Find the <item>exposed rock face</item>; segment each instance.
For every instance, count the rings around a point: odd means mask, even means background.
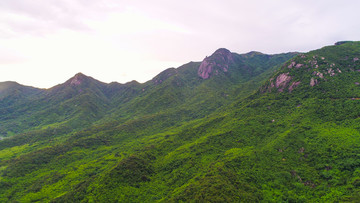
[[[290,62],[292,63],[287,67],[290,68],[291,68],[295,66],[296,64],[296,62],[292,61],[294,62]]]
[[[276,81],[275,85],[279,92],[283,92],[284,89],[290,81],[292,77],[288,75],[290,74],[288,73],[284,73],[280,74],[276,79]]]
[[[311,78],[310,85],[311,87],[315,86],[318,82],[317,79]]]
[[[289,72],[285,73],[283,73],[277,76],[276,79],[272,78],[269,79],[270,84],[264,87],[266,88],[262,89],[262,92],[272,92],[273,87],[277,88],[278,93],[279,92],[283,92],[288,86],[288,90],[290,94],[293,90],[294,89],[301,84],[301,81],[294,81],[289,85],[293,77],[289,75]]]
[[[314,70],[313,75],[319,76],[318,77],[323,79],[324,77],[323,73],[315,71]]]
[[[224,72],[227,72],[229,68],[229,65],[233,64],[234,60],[232,54],[229,50],[222,48],[220,49],[219,49],[213,54],[209,57],[206,57],[202,62],[198,69],[198,76],[204,79],[206,79],[210,78],[213,72],[216,71],[217,74],[219,69],[220,70]]]
[[[304,64],[299,64],[301,63],[297,64],[295,64],[297,63],[293,61],[293,63],[292,61],[290,65],[288,65],[289,70],[290,69],[294,67],[296,68],[300,68],[304,66]]]
[[[334,76],[335,75],[334,70],[332,68],[328,69],[328,73],[330,76]],[[331,66],[332,67],[332,66]]]
[[[201,64],[198,70],[198,74],[201,78],[206,79],[208,79],[213,70],[213,67],[217,64],[208,61],[206,57]]]
[[[290,93],[294,90],[293,89],[297,87],[301,82],[299,81],[295,82],[292,82],[292,83],[289,87],[288,89]]]
[[[84,77],[87,77],[85,76],[81,73],[79,73],[75,75],[71,81],[70,84],[76,86],[81,84]]]

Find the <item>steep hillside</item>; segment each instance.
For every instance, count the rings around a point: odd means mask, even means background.
[[[26,117],[27,112],[31,111],[30,104],[38,97],[43,94],[44,90],[26,86],[21,85],[15,82],[2,82],[0,85],[0,119],[1,123],[0,128],[0,137],[5,137],[10,136],[16,133],[21,132],[21,129],[24,129],[28,127],[28,125],[18,121],[17,122],[13,122],[16,118],[21,117]]]
[[[193,121],[163,133],[145,137],[140,137],[127,146],[114,150],[114,157],[120,157],[112,167],[99,175],[91,177],[73,188],[83,187],[88,189],[77,190],[60,197],[55,201],[64,201],[79,197],[83,200],[96,201],[106,201],[117,199],[123,201],[158,202],[235,202],[239,201],[252,202],[356,202],[360,200],[359,176],[360,164],[358,159],[360,146],[359,118],[360,114],[358,95],[359,64],[360,42],[348,42],[340,45],[327,47],[300,55],[288,62],[263,85],[258,92],[245,99],[240,99],[222,110],[203,119]],[[123,154],[125,147],[138,146],[131,154]]]
[[[176,135],[179,141],[188,143],[171,150],[154,164],[177,162],[171,173],[166,170],[161,176],[174,175],[183,182],[162,200],[169,201],[224,201],[230,202],[242,200],[248,202],[262,201],[267,202],[327,202],[346,201],[355,202],[359,201],[359,174],[360,164],[358,160],[360,140],[359,125],[360,110],[358,97],[359,93],[358,85],[360,64],[358,60],[360,53],[360,42],[349,42],[340,45],[327,47],[300,55],[283,65],[280,71],[273,75],[257,93],[243,100],[236,101],[219,115],[214,115],[200,126]],[[165,140],[163,145],[169,145]]]
[[[49,89],[38,89],[7,82],[1,85],[0,98],[2,113],[0,131],[0,137],[7,137],[31,130],[39,130],[49,127],[58,132],[67,133],[75,129],[83,128],[97,121],[101,123],[119,119],[125,121],[136,117],[158,113],[163,113],[167,114],[171,111],[173,115],[183,115],[175,121],[192,119],[196,117],[201,117],[215,110],[220,106],[230,102],[234,95],[234,91],[242,92],[244,96],[248,95],[260,85],[264,77],[259,78],[278,65],[294,56],[295,54],[266,55],[258,53],[254,56],[231,53],[225,49],[220,49],[203,61],[228,54],[237,58],[245,58],[236,62],[219,61],[214,65],[230,66],[227,77],[218,76],[207,80],[202,79],[197,73],[201,68],[200,63],[191,62],[180,67],[166,70],[147,83],[141,84],[134,81],[124,84],[115,83],[106,84],[80,73],[64,83]],[[245,85],[249,81],[258,81],[244,88],[238,88],[238,84]],[[247,72],[238,72],[237,69],[247,69]],[[228,77],[243,79],[232,80]],[[254,70],[256,74],[247,74]],[[192,114],[180,112],[193,112]],[[257,70],[260,66],[261,71]]]
[[[56,86],[50,89],[39,89],[26,87],[21,85],[17,85],[17,89],[12,90],[8,95],[10,95],[1,99],[1,107],[5,107],[8,111],[2,114],[1,122],[4,124],[0,127],[3,129],[2,134],[4,137],[27,131],[30,129],[39,129],[45,126],[49,127],[54,124],[57,124],[51,127],[59,127],[64,124],[68,125],[68,128],[75,128],[77,124],[71,125],[67,122],[71,120],[76,120],[76,117],[81,117],[82,123],[85,124],[87,120],[94,120],[90,118],[96,117],[100,110],[107,102],[102,93],[101,85],[105,85],[93,79],[78,73],[78,75],[61,85]],[[4,105],[5,101],[12,105]],[[84,82],[85,84],[80,85],[80,82]]]
[[[234,98],[247,96],[257,89],[272,71],[276,70],[278,66],[296,55],[296,53],[269,55],[259,53],[251,52],[247,54],[241,54],[232,53],[228,50],[222,48],[216,51],[210,56],[205,58],[201,63],[191,62],[176,69],[172,68],[164,71],[150,81],[144,84],[142,91],[144,92],[127,105],[121,107],[122,111],[131,112],[136,112],[140,114],[152,114],[156,112],[175,111],[174,114],[179,114],[180,111],[193,111],[192,118],[202,117],[214,111],[220,107],[233,101]],[[207,77],[203,77],[202,71],[208,73]],[[235,60],[224,60],[224,58],[230,58]],[[220,70],[219,67],[227,67]]]
[[[187,201],[191,199],[202,201],[224,201],[265,199],[260,186],[238,175],[247,172],[236,166],[227,165],[239,159],[235,156],[251,155],[265,137],[259,137],[255,140],[250,136],[268,128],[260,125],[243,125],[252,120],[253,113],[242,109],[252,101],[244,98],[254,93],[281,64],[297,54],[267,55],[255,52],[242,55],[231,53],[224,49],[220,49],[201,63],[192,62],[176,69],[169,69],[160,74],[152,80],[143,84],[132,82],[125,84],[112,83],[106,84],[79,73],[63,84],[44,91],[36,99],[30,115],[39,117],[31,119],[39,123],[33,127],[23,128],[23,133],[15,135],[0,142],[0,201],[78,202],[83,201],[110,202],[115,200],[132,202],[177,201]],[[209,60],[212,71],[208,71],[209,77],[205,78],[201,77],[202,64]],[[229,56],[234,61],[226,60]]]

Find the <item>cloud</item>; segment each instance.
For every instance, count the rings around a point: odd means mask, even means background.
[[[202,40],[194,42],[198,45],[210,48],[224,46],[236,51],[245,52],[254,49],[265,52],[281,52],[293,50],[306,51],[319,46],[331,43],[335,40],[352,37],[360,30],[360,24],[354,20],[360,17],[357,9],[360,5],[359,1],[352,0],[338,1],[326,1],[322,0],[318,1],[301,0],[293,1],[282,0],[270,1],[259,0],[249,1],[200,1],[202,0],[189,3],[179,2],[159,1],[146,3],[138,6],[145,12],[152,16],[170,21],[185,26],[194,33],[191,37],[198,35],[202,36]]]
[[[55,32],[61,29],[67,29],[81,31],[89,31],[89,27],[86,25],[85,21],[104,18],[108,12],[118,12],[122,10],[122,7],[117,4],[110,4],[105,1],[87,0],[88,1],[80,0],[64,0],[60,1],[54,0],[50,0],[46,1],[38,0],[29,1],[25,0],[18,0],[16,1],[0,1],[0,16],[6,23],[7,29],[17,33],[35,35],[44,35]],[[4,27],[3,23],[2,27]]]
[[[124,82],[135,79],[143,82],[150,79],[163,69],[170,67],[175,67],[190,61],[199,61],[220,47],[225,47],[234,52],[242,53],[255,50],[265,53],[276,53],[294,51],[307,51],[331,44],[340,40],[359,40],[360,32],[359,12],[360,0],[319,0],[315,1],[305,0],[275,0],[271,1],[263,0],[246,1],[242,0],[213,0],[179,1],[157,0],[150,1],[140,0],[31,0],[17,0],[15,1],[0,1],[0,76],[0,80],[8,80],[10,76],[16,80],[20,77],[18,73],[24,73],[23,80],[29,84],[33,81],[43,81],[43,74],[48,80],[38,85],[43,87],[63,81],[77,72],[83,72],[106,82],[114,80]]]

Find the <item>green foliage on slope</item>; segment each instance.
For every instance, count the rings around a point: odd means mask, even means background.
[[[189,63],[178,69],[170,69],[147,83],[124,87],[128,100],[122,103],[114,102],[117,94],[102,90],[98,92],[91,87],[92,96],[86,98],[89,102],[94,101],[93,105],[80,103],[85,106],[79,115],[95,114],[84,128],[71,128],[54,134],[52,126],[19,134],[0,142],[0,201],[37,202],[240,202],[355,202],[359,200],[360,184],[360,101],[358,81],[360,77],[360,42],[348,42],[335,46],[331,46],[296,56],[278,68],[270,67],[260,73],[241,79],[241,71],[225,72],[204,81],[195,75],[199,63]],[[259,54],[255,52],[242,57],[246,58]]]

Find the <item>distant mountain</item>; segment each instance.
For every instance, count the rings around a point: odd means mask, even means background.
[[[180,105],[187,107],[195,103],[202,103],[207,100],[213,100],[215,97],[209,97],[208,93],[217,93],[216,97],[223,97],[232,93],[228,90],[235,89],[238,84],[254,79],[254,76],[239,76],[244,73],[236,72],[236,68],[256,68],[260,67],[263,69],[257,75],[270,69],[294,56],[296,54],[283,54],[271,56],[270,55],[258,54],[265,57],[254,62],[252,56],[247,60],[249,65],[245,65],[238,60],[230,70],[232,77],[245,77],[241,80],[231,81],[227,78],[218,78],[217,81],[207,82],[204,81],[195,73],[201,69],[200,63],[190,63],[176,69],[172,68],[164,71],[153,79],[143,84],[134,81],[124,84],[114,83],[106,84],[86,75],[79,73],[65,82],[49,89],[39,89],[23,86],[16,83],[6,82],[1,84],[0,89],[0,96],[4,97],[0,102],[3,112],[1,122],[3,123],[0,127],[0,136],[5,137],[32,129],[37,129],[49,126],[68,129],[65,133],[72,129],[83,128],[102,118],[108,114],[113,114],[107,120],[111,117],[116,120],[120,117],[128,119],[136,115],[150,114],[166,110],[170,108],[180,109]],[[229,99],[223,99],[215,105],[203,105],[197,108],[206,108],[206,111],[196,116],[203,116],[209,111],[213,111]],[[270,57],[276,58],[277,62],[268,63]],[[228,65],[221,61],[218,64]],[[253,90],[257,87],[254,86],[248,90]],[[213,88],[208,86],[207,83],[212,84]],[[231,53],[236,57],[241,55]],[[220,92],[227,90],[228,93]],[[217,55],[217,51],[212,55]],[[220,82],[224,84],[217,84]]]
[[[359,125],[359,72],[360,42],[344,42],[307,53],[292,53],[269,55],[256,52],[237,54],[222,48],[200,62],[190,62],[178,68],[169,68],[144,84],[133,81],[125,84],[113,83],[107,84],[80,73],[61,84],[49,89],[37,89],[13,83],[0,84],[0,108],[2,112],[0,119],[0,136],[7,137],[0,142],[0,200],[6,202],[12,201],[27,202],[109,202],[113,201],[130,202],[234,202],[243,201],[248,202],[355,201],[359,200],[358,173],[360,165],[356,158],[360,154]]]
[[[32,87],[24,86],[21,85],[15,82],[7,81],[9,82],[0,82],[0,95],[2,98],[15,94],[20,94],[24,96],[29,96],[38,93],[40,90],[37,89]]]

